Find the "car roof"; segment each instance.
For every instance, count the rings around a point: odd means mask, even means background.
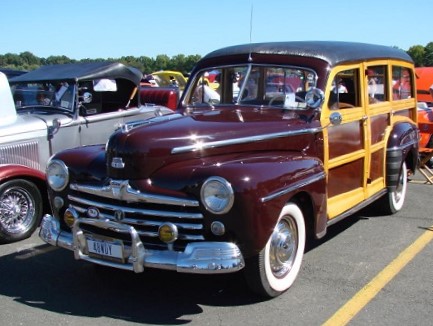
[[[115,79],[119,78],[131,80],[136,84],[138,84],[142,78],[142,74],[137,68],[126,66],[121,63],[111,62],[107,62],[92,62],[67,64],[47,65],[19,76],[10,79],[11,84],[20,82],[57,81],[55,80],[69,81],[73,81],[77,82],[83,80],[89,80],[106,78]]]
[[[0,72],[4,73],[9,79],[13,77],[21,75],[25,73],[27,73],[27,71],[13,69],[5,68],[0,68]]]
[[[251,55],[252,62],[254,62],[254,54],[262,54],[281,55],[298,56],[313,57],[324,60],[332,66],[343,63],[356,62],[373,59],[397,59],[412,63],[413,61],[409,55],[404,51],[395,47],[380,45],[354,42],[334,41],[292,41],[290,42],[279,42],[257,43],[246,44],[227,47],[214,51],[206,55],[203,59],[212,59],[217,57],[235,55]]]

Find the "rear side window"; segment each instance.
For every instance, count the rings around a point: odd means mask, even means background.
[[[360,106],[360,100],[359,69],[350,69],[339,72],[335,77],[332,82],[332,86],[330,91],[328,104],[331,109],[340,109],[356,107]]]
[[[393,88],[392,86],[393,94],[393,100],[398,100],[405,99],[413,97],[413,80],[411,72],[409,68],[398,66],[393,66],[392,68]]]
[[[367,69],[368,88],[369,104],[373,104],[381,102],[386,101],[388,97],[387,95],[388,85],[387,78],[386,74],[387,70],[385,65],[379,65],[377,66],[369,66]]]

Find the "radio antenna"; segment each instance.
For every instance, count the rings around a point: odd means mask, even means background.
[[[251,62],[252,62],[251,48],[252,44],[252,29],[253,13],[253,4],[251,4],[250,22],[250,35],[249,39],[250,47],[248,61]]]

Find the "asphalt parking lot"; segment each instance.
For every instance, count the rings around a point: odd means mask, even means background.
[[[433,185],[409,183],[405,206],[402,211],[392,216],[377,216],[373,210],[365,210],[331,227],[325,239],[310,245],[297,280],[291,289],[279,297],[264,301],[248,292],[241,274],[211,276],[187,275],[161,271],[147,270],[141,274],[95,267],[87,262],[75,261],[71,252],[44,244],[36,234],[22,242],[0,246],[0,319],[2,325],[127,325],[141,324],[164,325],[233,325],[237,324],[260,325],[280,324],[285,325],[433,325],[433,209],[429,205],[433,200]]]

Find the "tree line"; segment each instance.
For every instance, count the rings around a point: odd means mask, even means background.
[[[426,46],[419,45],[415,45],[409,48],[410,49],[406,52],[410,55],[414,62],[416,67],[433,67],[433,42],[429,42]]]
[[[43,65],[72,63],[83,62],[108,61],[120,62],[124,64],[138,68],[145,74],[161,70],[173,70],[181,72],[185,75],[189,73],[197,62],[201,59],[200,55],[187,55],[180,54],[172,57],[162,54],[158,55],[154,58],[143,56],[138,57],[130,56],[126,56],[119,58],[105,58],[75,60],[63,55],[61,56],[50,56],[46,58],[41,58],[28,51],[19,54],[7,53],[0,56],[0,67],[28,71],[33,70]],[[409,48],[406,52],[413,60],[416,67],[422,67],[426,66],[433,67],[433,42],[429,42],[426,46],[419,45],[415,45]]]
[[[181,54],[171,57],[162,54],[152,58],[145,56],[136,57],[132,56],[126,56],[119,58],[108,58],[84,59],[78,60],[72,59],[66,56],[50,56],[46,58],[41,58],[28,51],[19,54],[7,53],[3,55],[0,55],[0,67],[19,70],[30,71],[44,65],[76,63],[81,62],[86,62],[107,61],[120,62],[127,65],[135,67],[142,71],[145,75],[160,70],[173,70],[188,74],[197,62],[201,59],[201,55],[190,55],[186,56]]]

